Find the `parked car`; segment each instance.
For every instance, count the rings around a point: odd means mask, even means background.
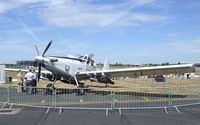
[[[155,81],[158,82],[165,82],[166,80],[166,78],[162,75],[156,75],[155,77]]]

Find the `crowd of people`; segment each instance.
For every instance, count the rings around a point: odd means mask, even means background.
[[[26,92],[30,94],[34,94],[37,93],[37,88],[36,90],[37,84],[37,78],[38,76],[36,72],[34,71],[36,70],[29,70],[29,72],[27,72],[24,76],[21,70],[19,70],[17,74],[17,79],[18,87],[17,92]]]

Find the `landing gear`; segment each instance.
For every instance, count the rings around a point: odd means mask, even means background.
[[[50,84],[47,84],[45,91],[45,94],[48,95],[52,95],[56,88],[54,87],[52,83],[48,83]]]
[[[114,84],[114,83],[110,78],[106,77],[103,77],[103,76],[99,78],[98,81],[106,84]]]
[[[109,84],[107,83],[105,83],[105,87],[108,88],[109,86]]]
[[[50,83],[46,85],[45,94],[48,95],[52,95],[55,91],[56,90],[55,86],[54,86],[57,80],[56,78],[53,83]]]
[[[77,86],[79,86],[79,83],[75,75],[74,78]]]
[[[79,82],[76,77],[75,75],[74,78],[74,79],[77,86],[77,88],[85,88],[84,83]]]

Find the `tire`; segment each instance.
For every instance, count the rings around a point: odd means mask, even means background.
[[[54,90],[55,90],[55,87],[52,86],[52,83],[50,83],[46,85],[45,94],[48,95],[52,95]]]

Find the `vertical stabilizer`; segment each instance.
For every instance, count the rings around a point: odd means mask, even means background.
[[[110,68],[109,62],[108,59],[105,59],[104,63],[103,70],[109,70]]]

